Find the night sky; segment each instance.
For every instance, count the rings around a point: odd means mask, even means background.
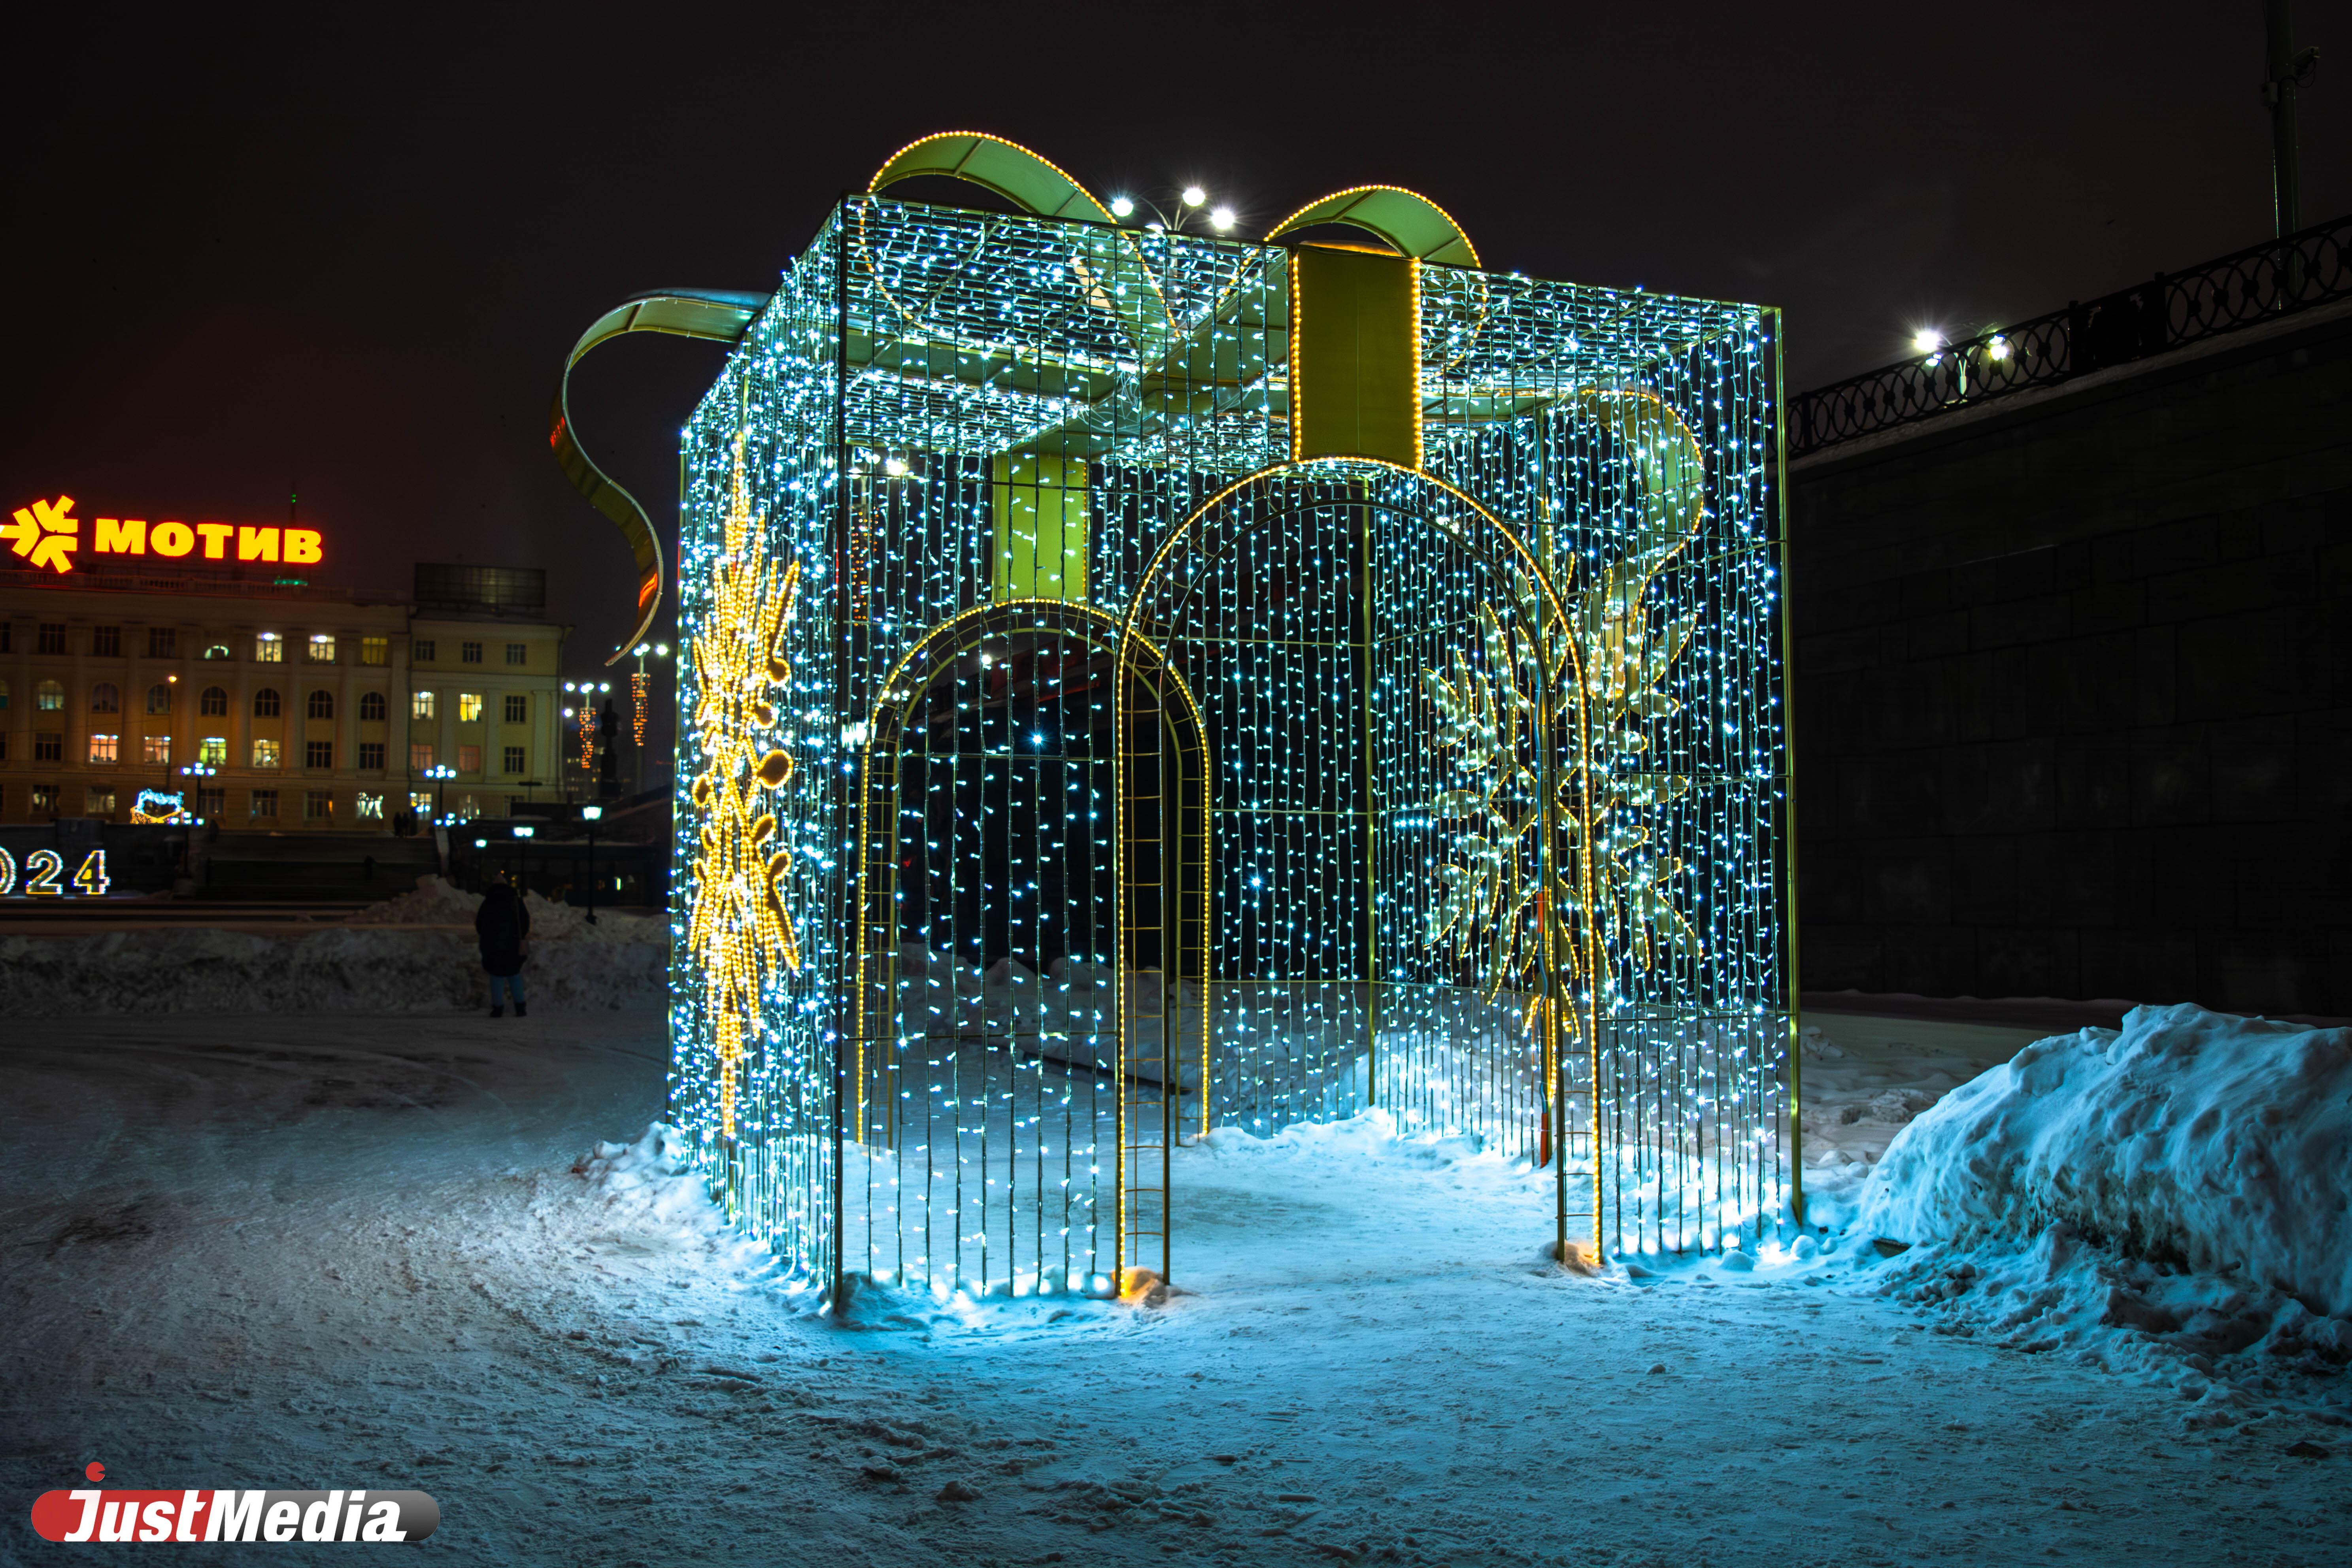
[[[553,615],[576,626],[577,674],[627,628],[630,564],[619,535],[565,485],[547,455],[544,416],[562,354],[599,311],[646,287],[688,285],[766,290],[835,198],[908,140],[940,129],[983,129],[1033,146],[1103,195],[1202,182],[1256,233],[1307,198],[1358,182],[1404,184],[1451,210],[1495,268],[1573,280],[1759,300],[1787,309],[1790,387],[1796,391],[1897,358],[1923,322],[1958,334],[2057,307],[2266,237],[2272,211],[2260,4],[2043,4],[1958,6],[1215,7],[769,6],[698,16],[690,7],[538,7],[531,22],[313,7],[267,26],[165,19],[147,9],[22,5],[6,25],[7,342],[0,395],[0,481],[7,507],[68,490],[82,513],[278,521],[290,484],[330,550],[320,581],[404,589],[415,559],[547,565]],[[717,346],[645,337],[601,349],[575,381],[573,413],[590,451],[674,530],[674,433],[721,361]],[[2303,4],[2298,36],[2328,58],[2302,106],[2307,223],[2352,207],[2352,8]]]

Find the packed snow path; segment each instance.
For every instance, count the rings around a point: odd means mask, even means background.
[[[910,1307],[905,1328],[840,1329],[799,1316],[743,1278],[741,1250],[662,1203],[571,1170],[598,1141],[634,1136],[659,1113],[662,1024],[652,1012],[527,1018],[194,1017],[21,1021],[0,1034],[6,1376],[0,1394],[0,1469],[18,1504],[0,1556],[47,1561],[21,1509],[100,1459],[112,1486],[421,1487],[439,1498],[445,1523],[423,1552],[479,1563],[1216,1562],[1497,1563],[2335,1563],[2352,1553],[2343,1432],[2278,1418],[2186,1431],[2171,1393],[2084,1366],[1937,1335],[1911,1312],[1788,1272],[1687,1269],[1633,1283],[1578,1278],[1541,1262],[1549,1186],[1493,1160],[1398,1147],[1188,1152],[1198,1223],[1179,1236],[1179,1294],[1158,1310],[1088,1306],[1054,1322],[1043,1301],[967,1314]]]

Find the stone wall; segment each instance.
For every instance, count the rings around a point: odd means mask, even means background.
[[[1806,989],[2193,1002],[2236,1011],[2352,1016],[2352,307],[2339,306],[1826,451],[1792,466],[1791,569],[1802,981]]]

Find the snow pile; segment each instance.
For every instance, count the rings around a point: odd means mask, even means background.
[[[1213,1129],[1199,1142],[1220,1156],[1270,1160],[1308,1168],[1339,1166],[1356,1170],[1376,1165],[1415,1170],[1443,1169],[1475,1161],[1500,1166],[1513,1163],[1484,1151],[1482,1141],[1473,1133],[1444,1135],[1402,1131],[1388,1110],[1376,1107],[1334,1121],[1296,1122],[1263,1138],[1235,1125]]]
[[[656,1121],[632,1143],[600,1142],[571,1168],[585,1180],[604,1228],[619,1238],[664,1251],[695,1253],[706,1257],[716,1272],[752,1280],[772,1273],[778,1262],[772,1252],[733,1229],[694,1162],[687,1133]]]
[[[595,923],[588,921],[584,909],[550,900],[534,891],[523,895],[534,945],[544,940],[575,939],[612,945],[664,940],[662,922],[651,917],[609,910],[599,912]],[[348,917],[352,925],[456,926],[470,931],[483,896],[466,892],[436,874],[418,877],[415,890],[368,907]]]
[[[295,1012],[425,1013],[488,1007],[488,989],[468,914],[463,930],[386,924],[331,927],[293,937],[189,926],[125,931],[80,937],[0,936],[0,1015],[22,1016],[126,1013]],[[656,1000],[667,993],[667,933],[660,922],[642,917],[601,916],[599,924],[542,937],[535,909],[532,947],[522,970],[530,1006],[549,1012],[605,1010]]]
[[[1803,1184],[1809,1219],[1835,1230],[1853,1221],[1869,1173],[1904,1128],[1957,1087],[1994,1064],[1906,1045],[1890,1053],[1850,1053],[1827,1038],[1819,1027],[1802,1031],[1802,1142],[1805,1167]]]
[[[1855,1226],[1862,1236],[1915,1247],[1874,1269],[1884,1292],[1943,1312],[1954,1331],[2033,1351],[2070,1350],[2083,1359],[2165,1380],[2201,1403],[2192,1425],[2231,1421],[2279,1390],[2279,1373],[2332,1372],[2352,1358],[2352,1031],[2219,1016],[2188,1005],[2133,1009],[2120,1032],[2094,1028],[2043,1040],[1948,1094],[1895,1137],[1864,1184]]]

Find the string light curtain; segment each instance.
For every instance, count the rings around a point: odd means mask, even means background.
[[[1756,307],[1565,285],[1403,258],[1405,293],[1322,278],[1284,245],[864,196],[845,200],[751,324],[686,430],[672,1108],[732,1213],[818,1295],[853,1276],[934,1291],[1114,1294],[1138,1268],[1169,1270],[1184,1215],[1171,1152],[1213,1125],[1267,1131],[1379,1107],[1412,1131],[1468,1133],[1555,1171],[1560,1239],[1611,1254],[1767,1240],[1796,1217],[1780,573],[1777,316]],[[1408,413],[1353,451],[1301,452],[1317,426],[1295,423],[1318,302],[1349,288],[1405,326]]]

